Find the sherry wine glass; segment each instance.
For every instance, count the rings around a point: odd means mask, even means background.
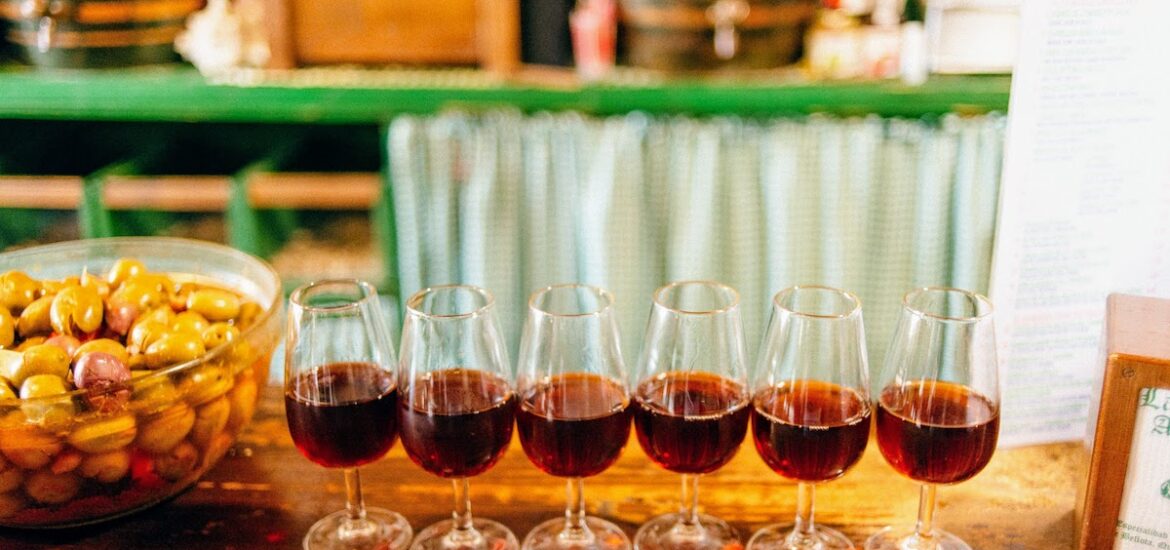
[[[860,302],[853,294],[834,288],[818,286],[796,286],[778,292],[773,300],[772,314],[757,363],[753,401],[752,428],[756,450],[765,463],[781,476],[797,481],[797,512],[794,525],[772,525],[757,531],[748,543],[747,550],[852,550],[856,546],[842,533],[813,523],[815,484],[839,478],[862,457],[869,437],[870,413],[866,351]]]
[[[534,465],[546,473],[565,478],[567,499],[564,517],[543,522],[526,535],[523,545],[524,550],[616,550],[631,548],[629,539],[616,524],[585,514],[584,478],[602,473],[617,460],[629,437],[630,415],[624,363],[621,353],[612,295],[601,288],[576,284],[545,287],[531,295],[520,348],[517,385],[520,401],[517,417],[517,426],[524,451]]]
[[[403,383],[399,411],[403,445],[410,459],[429,473],[452,480],[456,502],[452,518],[427,527],[418,534],[411,546],[414,550],[510,550],[518,547],[515,535],[505,526],[495,521],[472,517],[468,479],[489,470],[504,454],[512,437],[515,399],[510,381],[510,366],[502,333],[495,315],[494,300],[488,290],[468,285],[450,285],[424,289],[409,299],[402,333],[400,379]]]
[[[304,549],[405,549],[413,536],[409,523],[399,514],[384,509],[364,506],[358,467],[381,458],[393,445],[397,435],[397,382],[394,350],[374,286],[359,280],[330,279],[315,282],[296,288],[290,296],[284,375],[286,417],[295,446],[308,459],[323,466],[344,469],[347,500],[346,509],[321,518],[310,529],[303,541]]]
[[[875,380],[874,389],[878,445],[886,461],[898,472],[922,484],[917,525],[899,529],[887,527],[870,537],[866,549],[967,550],[971,547],[954,535],[934,527],[936,485],[961,483],[979,473],[991,459],[997,445],[1000,407],[995,338],[991,303],[981,295],[960,289],[931,287],[910,291],[904,298],[898,324],[880,376]]]
[[[697,512],[699,475],[714,472],[733,458],[745,436],[750,414],[745,345],[737,292],[729,286],[709,281],[683,281],[666,285],[655,292],[641,355],[636,367],[633,400],[634,421],[638,442],[650,459],[667,470],[682,474],[682,506],[680,512],[659,516],[646,522],[635,535],[634,546],[641,550],[716,550],[740,545],[737,531],[723,520]]]

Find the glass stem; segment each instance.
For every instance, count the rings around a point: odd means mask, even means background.
[[[814,528],[813,519],[814,507],[815,485],[811,483],[799,482],[797,486],[797,508],[793,535],[801,540],[811,540],[814,535]]]
[[[915,532],[915,536],[920,542],[920,548],[927,549],[935,548],[933,528],[933,515],[935,510],[936,492],[936,486],[932,484],[922,484],[920,492],[920,502]]]
[[[682,474],[681,479],[682,494],[681,523],[689,528],[696,528],[699,524],[698,504],[699,488],[699,475],[695,474]]]
[[[566,480],[566,495],[565,526],[557,538],[564,544],[585,544],[591,541],[593,536],[586,523],[586,516],[584,492],[584,478],[577,477]]]
[[[366,520],[366,512],[363,499],[360,476],[358,468],[345,468],[344,473],[346,492],[346,512],[347,516],[338,530],[338,538],[344,541],[354,541],[370,535],[371,527]]]

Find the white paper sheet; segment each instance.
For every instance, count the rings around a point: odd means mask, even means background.
[[[990,293],[996,307],[1003,394],[1001,445],[1009,446],[1078,439],[1084,436],[1091,381],[1099,366],[1097,353],[1107,294],[1111,291],[1170,297],[1170,26],[1170,2],[1163,0],[1029,0],[1022,3],[1020,51],[1013,80],[1003,178]]]

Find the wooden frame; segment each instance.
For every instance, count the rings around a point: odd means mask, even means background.
[[[1089,452],[1088,473],[1080,490],[1075,517],[1077,548],[1084,550],[1113,548],[1115,541],[1137,418],[1140,392],[1145,388],[1170,388],[1170,300],[1115,294],[1108,297],[1105,333],[1106,361],[1093,440],[1086,446]]]
[[[519,0],[460,0],[443,6],[457,11],[455,19],[438,17],[431,21],[408,21],[398,30],[407,34],[407,49],[387,42],[394,32],[384,21],[365,21],[366,28],[355,31],[329,17],[329,10],[336,10],[339,4],[322,0],[239,0],[246,3],[255,3],[264,16],[271,57],[268,68],[289,69],[308,63],[436,63],[459,64],[475,63],[489,72],[506,75],[516,71],[520,62],[520,23]],[[427,34],[419,31],[431,27],[441,29],[455,25],[461,28],[455,35],[430,43],[418,38]],[[419,10],[431,10],[436,4],[393,3],[398,11],[415,13]],[[473,21],[461,20],[459,10],[474,12]],[[376,2],[370,5],[388,9],[390,5]],[[298,5],[301,10],[318,10],[313,13],[297,13]],[[342,20],[363,19],[338,16]],[[389,17],[385,12],[374,17]]]

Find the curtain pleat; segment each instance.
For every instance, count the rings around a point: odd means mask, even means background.
[[[652,117],[639,113],[601,119],[576,113],[530,114],[504,110],[481,113],[446,113],[430,117],[401,116],[386,131],[389,171],[395,212],[399,275],[403,300],[424,286],[460,282],[484,285],[496,294],[504,329],[515,350],[529,292],[551,284],[579,281],[605,287],[614,292],[627,360],[637,356],[653,289],[673,279],[716,279],[738,288],[750,351],[755,351],[770,311],[771,295],[793,284],[824,284],[848,288],[862,298],[871,361],[881,361],[903,292],[921,285],[953,285],[985,292],[989,274],[1004,129],[1003,116],[949,117],[931,121],[817,116],[773,119]]]

